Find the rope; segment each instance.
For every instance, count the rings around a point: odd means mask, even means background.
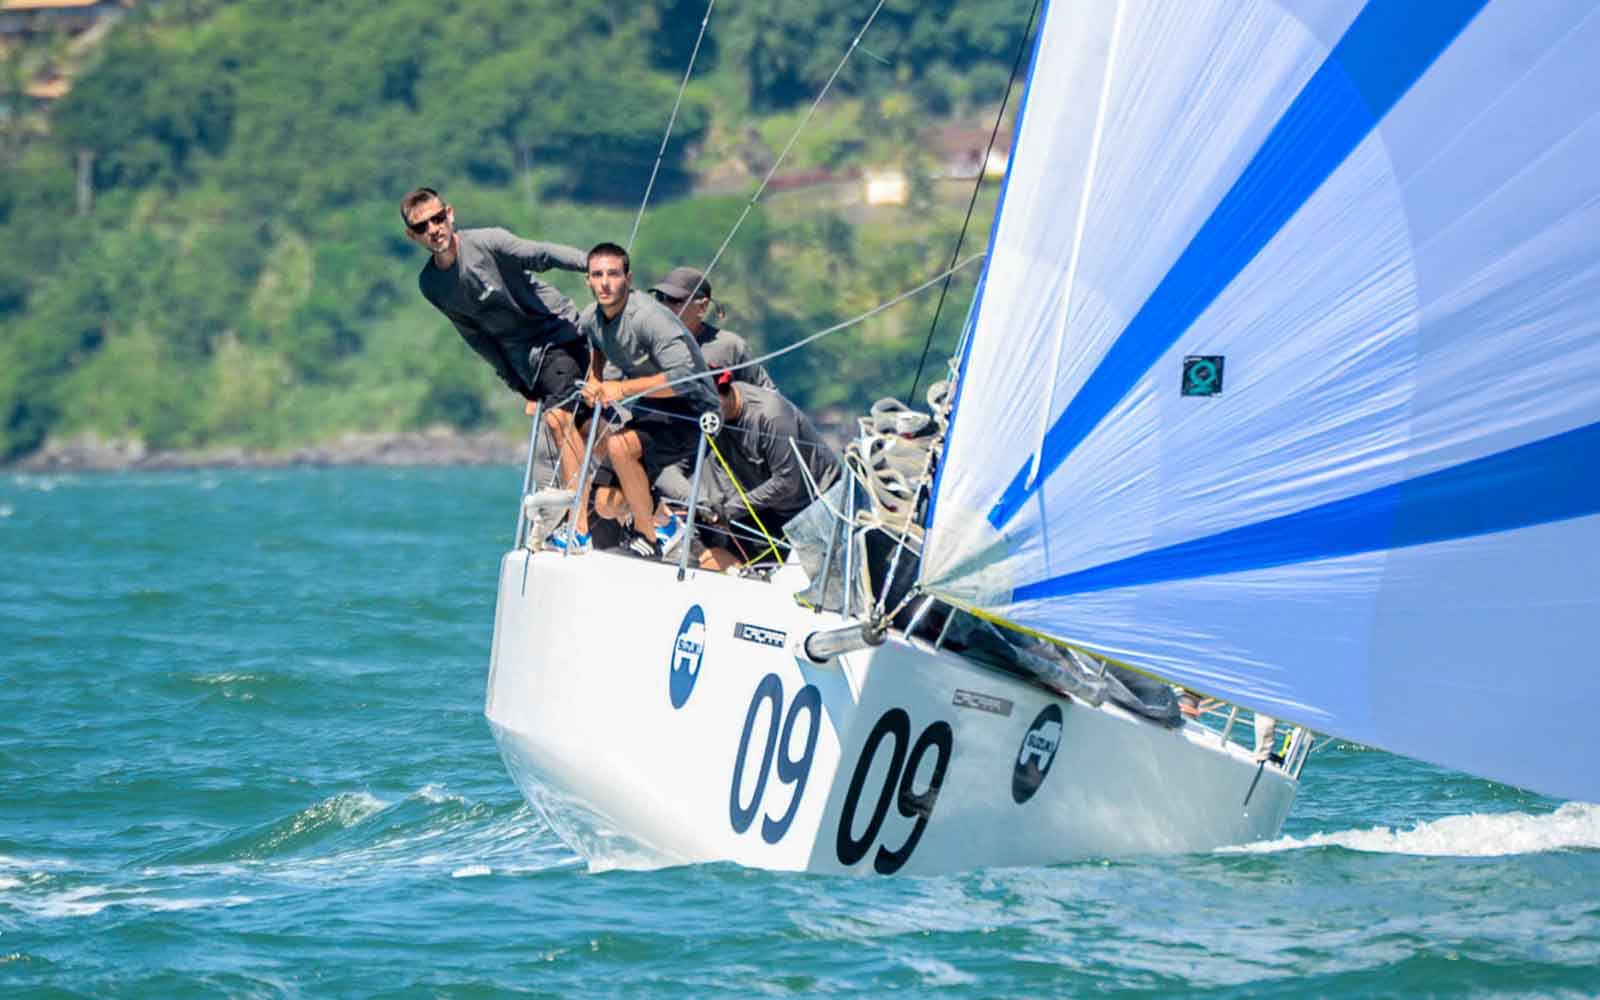
[[[776,541],[763,524],[734,473],[716,444],[714,437],[708,435],[706,439],[719,462],[729,477],[751,517],[768,544],[768,548],[761,551],[758,555],[747,560],[745,564],[747,566],[766,555],[769,551],[776,557],[781,558]]]
[[[626,246],[631,249],[638,232],[672,133],[688,83],[705,35],[715,0],[709,1],[684,75],[679,88],[659,150]]]
[[[984,169],[993,150],[1004,115],[1038,10],[1040,0],[1034,0],[1032,10],[1018,47],[1010,77],[1003,98],[973,190],[965,219],[952,256],[952,266],[959,256],[968,230],[978,195],[984,179]],[[907,399],[915,399],[928,354],[931,348],[938,320],[951,283],[947,280],[941,294],[925,343]],[[947,274],[954,273],[954,266]]]

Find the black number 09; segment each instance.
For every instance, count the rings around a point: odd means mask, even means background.
[[[848,868],[859,862],[876,842],[898,785],[897,807],[901,815],[917,820],[905,842],[893,851],[880,845],[874,859],[874,871],[884,875],[895,873],[908,861],[924,833],[943,782],[953,748],[953,733],[949,724],[938,720],[922,732],[907,754],[911,728],[908,714],[896,707],[883,714],[868,735],[853,774],[841,812],[836,842],[836,854],[840,863]],[[852,836],[856,811],[867,775],[883,741],[894,738],[888,773],[865,831],[859,839]],[[911,786],[928,750],[938,750],[928,787],[919,793]]]

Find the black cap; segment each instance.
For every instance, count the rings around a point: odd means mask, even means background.
[[[691,267],[681,266],[672,269],[656,284],[648,290],[675,300],[687,300],[693,292],[696,298],[711,296],[711,285],[705,278],[703,272]]]

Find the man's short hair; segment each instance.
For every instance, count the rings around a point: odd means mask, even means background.
[[[437,199],[443,204],[443,197],[433,188],[423,186],[415,188],[409,192],[401,199],[400,206],[403,223],[410,224],[410,212],[418,206],[432,199]]]
[[[586,259],[586,269],[591,261],[596,257],[616,257],[622,259],[624,273],[631,273],[631,263],[628,251],[616,243],[608,242],[603,242],[593,247],[588,253]]]

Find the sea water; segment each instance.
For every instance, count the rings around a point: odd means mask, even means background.
[[[514,533],[520,468],[243,471],[0,477],[0,996],[745,996],[906,994],[980,998],[1057,995],[1356,996],[1589,996],[1600,994],[1600,808],[1543,798],[1339,741],[1311,756],[1297,806],[1281,840],[1202,854],[978,871],[940,878],[800,877],[717,865],[590,872],[518,797],[481,715],[499,555]]]

